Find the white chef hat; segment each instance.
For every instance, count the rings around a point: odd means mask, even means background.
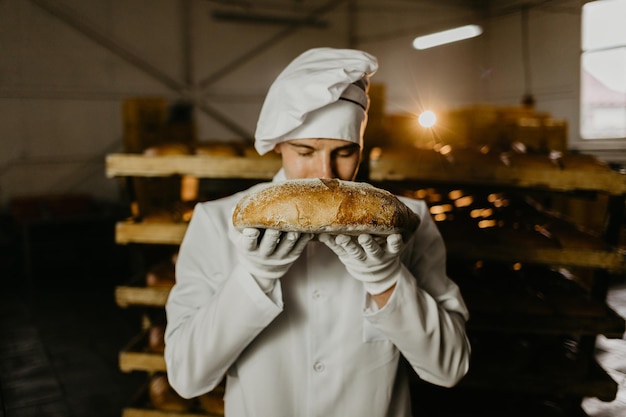
[[[362,139],[367,120],[369,78],[378,70],[377,58],[365,52],[351,49],[315,48],[303,53],[293,60],[279,75],[269,89],[258,120],[255,136],[255,147],[261,155],[273,150],[276,144],[292,139],[307,138],[318,138],[341,139],[353,142],[362,146]]]

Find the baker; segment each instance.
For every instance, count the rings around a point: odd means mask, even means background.
[[[376,236],[376,229],[350,234],[336,230],[287,231],[280,228],[234,227],[232,215],[235,207],[245,196],[257,191],[262,184],[239,194],[197,205],[179,250],[175,284],[166,303],[167,322],[165,356],[169,382],[182,397],[191,398],[212,390],[226,377],[225,417],[265,416],[270,417],[325,416],[411,417],[410,371],[426,382],[447,387],[455,385],[468,371],[470,348],[465,330],[468,313],[458,287],[447,277],[445,245],[423,201],[398,197],[420,221],[405,238],[401,232]],[[362,157],[363,135],[367,120],[369,79],[379,67],[376,58],[364,51],[315,47],[295,58],[277,77],[268,92],[259,117],[254,144],[259,153],[277,152],[282,157],[282,169],[274,176],[273,183],[313,179],[354,181]]]

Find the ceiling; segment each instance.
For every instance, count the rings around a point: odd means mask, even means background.
[[[401,12],[415,12],[426,11],[435,7],[447,7],[477,12],[489,17],[520,11],[521,9],[540,8],[544,9],[559,8],[575,5],[579,6],[589,0],[383,0],[249,0],[203,0],[216,6],[218,10],[213,16],[218,19],[246,21],[260,23],[286,23],[317,24],[312,17],[318,16],[331,9],[342,4],[348,4],[360,9],[383,9],[387,11],[394,10]]]

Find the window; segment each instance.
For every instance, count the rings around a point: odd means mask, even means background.
[[[626,25],[623,20],[626,15],[626,0],[599,0],[584,4],[582,12],[582,45],[581,68],[581,107],[580,130],[581,138],[586,140],[603,139],[619,139],[626,138]]]

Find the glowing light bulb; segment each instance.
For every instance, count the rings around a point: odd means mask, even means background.
[[[423,112],[419,115],[418,120],[419,124],[424,127],[430,127],[434,126],[437,120],[437,117],[434,112],[433,112],[429,110]]]

